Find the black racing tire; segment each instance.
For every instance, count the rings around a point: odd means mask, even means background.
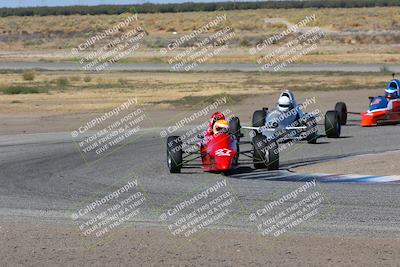
[[[339,138],[341,134],[341,127],[339,115],[337,111],[335,110],[331,111],[327,111],[325,115],[325,132],[327,137],[330,138]]]
[[[308,134],[306,139],[308,144],[317,144],[318,136],[318,132],[316,128],[317,126],[317,122],[315,118],[309,118],[306,123],[307,128],[307,132],[310,132],[309,134]],[[313,132],[311,133],[311,130]]]
[[[235,116],[236,117],[232,117],[229,122],[229,133],[232,135],[236,136],[239,141],[241,135],[240,132],[241,127],[240,123],[240,119],[239,118]]]
[[[237,141],[236,144],[236,149],[237,153],[233,161],[233,165],[237,166],[238,165],[239,153],[240,150],[239,145],[240,139],[242,136],[240,129],[241,129],[240,120],[239,118],[235,116],[236,117],[232,117],[229,122],[229,133],[234,136],[235,136]]]
[[[335,110],[338,112],[340,124],[342,125],[346,125],[347,121],[348,112],[347,111],[347,107],[345,103],[343,102],[337,102],[335,106]]]
[[[182,144],[180,140],[179,141],[179,136],[169,136],[167,139],[167,165],[169,169],[170,173],[180,173],[181,171],[183,159],[182,158],[182,153],[183,155],[182,148]]]
[[[265,121],[266,115],[267,115],[265,110],[257,110],[253,113],[252,122],[252,126],[255,127],[261,127],[265,126]]]
[[[269,149],[268,154],[268,160],[269,162],[267,168],[269,170],[278,170],[279,168],[279,158],[278,143],[274,141],[274,142],[270,142],[270,144],[273,143],[272,148]]]
[[[278,143],[275,141],[269,141],[265,136],[261,134],[257,134],[253,139],[253,157],[254,167],[257,169],[262,169],[275,170],[279,169],[279,158]]]

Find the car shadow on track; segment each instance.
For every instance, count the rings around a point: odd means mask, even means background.
[[[234,179],[251,180],[279,181],[280,182],[309,182],[318,178],[314,175],[299,173],[292,172],[287,169],[272,170],[260,169],[255,169],[248,167],[243,167],[238,169],[237,173],[229,175],[229,177]]]
[[[236,168],[235,172],[230,174],[229,177],[232,178],[238,179],[255,180],[268,180],[275,179],[279,177],[285,177],[289,172],[286,170],[271,170],[271,171],[264,169],[256,169],[249,167],[241,167],[237,169]]]
[[[333,138],[334,139],[343,139],[352,138],[355,136],[339,136],[341,137]],[[327,138],[327,136],[325,135],[320,135],[319,138]],[[328,143],[330,142],[325,142]]]

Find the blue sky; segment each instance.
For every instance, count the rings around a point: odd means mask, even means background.
[[[0,0],[0,7],[15,7],[38,6],[54,6],[77,5],[88,5],[111,4],[141,4],[146,2],[159,3],[164,3],[171,2],[169,3],[190,2],[216,2],[219,0],[52,0],[54,1],[48,0]]]

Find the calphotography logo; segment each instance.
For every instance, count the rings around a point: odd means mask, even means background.
[[[306,183],[289,193],[281,196],[280,198],[268,203],[259,209],[249,215],[249,220],[257,225],[257,228],[263,236],[270,235],[277,237],[291,230],[310,219],[318,214],[320,206],[324,199],[320,192],[315,190],[316,184],[316,180],[311,181]]]
[[[86,71],[94,71],[96,72],[103,71],[108,68],[113,64],[118,62],[123,59],[133,55],[142,45],[144,39],[147,35],[146,30],[140,24],[138,14],[125,13],[121,15],[122,18],[120,22],[105,30],[92,36],[71,50],[72,57],[78,57],[81,68]]]
[[[125,185],[101,198],[97,199],[74,212],[71,216],[74,222],[78,225],[79,229],[84,237],[97,238],[101,238],[107,234],[121,226],[124,223],[134,220],[143,209],[146,198],[144,194],[138,189],[138,181],[136,180],[129,181]]]
[[[169,56],[168,63],[173,71],[192,71],[200,66],[200,65],[209,61],[213,58],[221,55],[229,50],[229,43],[233,41],[237,36],[233,28],[228,26],[230,23],[226,14],[217,14],[214,18],[210,20],[205,24],[198,28],[194,29],[191,33],[183,35],[168,44],[167,46],[160,49],[161,56]]]
[[[298,33],[302,27],[303,27],[312,22],[316,20],[316,16],[317,15],[313,14],[311,16],[307,16],[302,20],[296,24],[287,26],[287,29],[264,40],[261,43],[250,49],[250,54],[254,54],[261,51],[271,45],[279,42],[284,39],[288,36],[294,33]],[[268,23],[272,20],[268,19],[263,20]]]
[[[307,16],[302,20],[296,24],[288,24],[287,29],[264,40],[254,47],[250,48],[249,54],[254,55],[267,49],[267,53],[257,59],[257,63],[261,66],[261,71],[280,71],[287,67],[288,65],[297,61],[303,56],[316,51],[318,47],[317,45],[325,35],[321,28],[317,27],[309,28],[305,28],[306,25],[316,21],[316,15],[314,14],[310,16]],[[273,48],[272,45],[278,45],[278,48]],[[286,40],[286,43],[282,44],[280,43]]]
[[[194,234],[210,226],[229,220],[229,215],[234,213],[237,208],[237,201],[234,195],[228,190],[226,179],[221,181],[218,181],[213,185],[197,194],[195,194],[190,198],[178,203],[173,207],[167,210],[160,215],[160,220],[167,223],[170,233],[175,236],[189,237]]]
[[[142,108],[138,106],[138,100],[136,97],[129,99],[125,102],[111,110],[103,113],[98,116],[91,119],[71,132],[71,136],[78,147],[85,162],[88,163],[98,160],[120,147],[126,144],[141,132],[141,126],[148,117]]]
[[[190,123],[194,122],[200,118],[203,118],[209,114],[211,113],[209,112],[215,111],[221,106],[227,104],[227,99],[226,97],[222,97],[217,99],[212,103],[197,111],[185,117],[178,121],[173,125],[168,126],[165,130],[164,128],[160,133],[160,136],[163,137],[168,136],[166,135],[171,134],[184,127],[190,125]]]

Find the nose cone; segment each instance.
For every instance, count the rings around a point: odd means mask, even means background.
[[[231,169],[232,156],[216,156],[215,161],[215,166],[217,170],[223,171]]]
[[[365,127],[370,126],[372,126],[374,123],[374,117],[372,113],[364,112],[362,113],[361,114],[361,126]]]

